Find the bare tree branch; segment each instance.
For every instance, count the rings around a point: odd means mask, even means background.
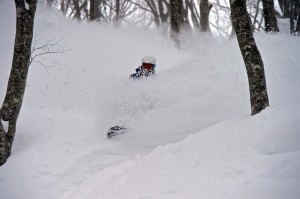
[[[64,46],[60,45],[61,41],[63,41],[63,38],[58,40],[46,40],[45,42],[45,39],[37,39],[36,36],[32,45],[30,61],[29,63],[36,62],[40,64],[45,67],[46,67],[41,61],[37,60],[36,59],[45,55],[54,54],[64,54],[71,50],[71,49],[66,46]]]

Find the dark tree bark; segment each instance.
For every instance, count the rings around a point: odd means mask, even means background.
[[[298,35],[299,35],[300,27],[300,0],[290,0],[289,14],[290,22],[290,28],[291,34],[296,34],[298,31]],[[295,20],[296,22],[296,27],[295,24]]]
[[[201,31],[205,32],[209,31],[209,13],[212,7],[211,3],[210,5],[208,1],[209,0],[201,0],[200,3],[200,21]]]
[[[289,16],[289,5],[291,0],[278,0],[282,13],[284,18],[288,18]]]
[[[120,0],[116,0],[116,12],[115,23],[118,24],[120,19]]]
[[[146,1],[146,2],[151,11],[154,18],[154,21],[157,27],[159,27],[161,23],[160,20],[160,16],[158,15],[160,15],[157,10],[156,8],[156,4],[155,4],[154,0],[150,0]],[[158,2],[159,6],[161,3],[162,2]]]
[[[186,30],[191,30],[190,16],[191,14],[189,12],[190,10],[188,6],[189,6],[190,1],[188,0],[184,0],[182,8],[182,27],[180,27]]]
[[[170,0],[170,10],[171,18],[170,16],[171,22],[171,36],[175,42],[178,47],[180,47],[179,37],[179,33],[182,25],[183,17],[183,12],[182,14],[183,7],[182,9],[183,5],[182,0]]]
[[[90,10],[89,18],[92,22],[93,21],[96,19],[95,9],[96,11],[96,4],[95,0],[90,0],[90,7],[89,11]]]
[[[159,14],[161,20],[161,24],[162,22],[163,24],[167,22],[169,14],[169,9],[168,11],[169,6],[168,2],[163,0],[158,0]],[[164,7],[166,7],[166,13],[164,8]]]
[[[100,20],[100,15],[101,17],[99,8],[100,4],[100,0],[90,0],[90,19],[91,21]]]
[[[274,4],[274,0],[262,0],[263,4],[263,12],[265,23],[265,31],[268,32],[279,32],[278,24],[277,23],[277,19],[275,13]]]
[[[75,12],[74,17],[76,19],[80,20],[81,18],[81,9],[79,4],[79,0],[73,0],[74,8],[74,10],[72,12],[74,11]]]
[[[0,165],[4,164],[11,153],[11,149],[15,134],[17,121],[22,104],[25,90],[27,76],[30,63],[31,49],[33,34],[34,19],[38,0],[15,0],[16,12],[16,31],[14,48],[14,52],[11,71],[9,79],[5,98],[1,109],[0,110]],[[3,125],[4,122],[8,123],[8,129],[6,130]]]
[[[247,72],[248,77],[250,94],[251,110],[251,114],[254,115],[258,113],[264,109],[269,105],[266,83],[264,68],[263,62],[260,54],[255,42],[252,31],[250,18],[246,8],[246,0],[230,0],[231,10],[231,16],[233,24],[233,27],[236,33],[239,45],[245,64]]]
[[[88,0],[81,1],[79,0],[72,0],[72,3],[69,1],[68,0],[64,10],[62,7],[61,9],[65,11],[65,14],[72,18],[79,20],[85,20],[83,19],[89,20],[89,14],[88,4]],[[70,8],[72,9],[70,13],[69,11],[69,7]]]
[[[197,11],[195,4],[193,0],[186,0],[186,2],[185,3],[187,8],[185,9],[190,10],[191,13],[190,16],[193,24],[196,29],[200,29],[199,17],[197,15],[196,9]]]
[[[154,20],[154,22],[158,28],[161,24],[165,24],[167,22],[169,15],[169,5],[168,1],[164,0],[147,0],[145,1],[150,10],[147,10],[152,13]]]

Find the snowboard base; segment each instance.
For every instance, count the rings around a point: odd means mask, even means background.
[[[110,128],[109,128],[107,132],[107,138],[110,138],[116,136],[121,135],[127,132],[128,129],[122,126],[114,126]]]

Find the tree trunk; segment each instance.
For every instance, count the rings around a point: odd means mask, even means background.
[[[263,12],[265,23],[265,31],[268,32],[279,32],[278,24],[277,23],[277,19],[275,13],[274,4],[274,0],[262,0],[263,4]]]
[[[162,25],[163,24],[167,22],[169,14],[169,9],[168,9],[169,7],[167,3],[167,2],[160,0],[158,0],[159,16],[161,20]],[[165,8],[166,6],[166,13],[164,12]],[[163,4],[164,2],[165,4],[165,5]]]
[[[150,9],[154,19],[154,23],[155,23],[157,27],[160,27],[160,17],[158,12],[156,8],[156,4],[155,4],[154,0],[147,0],[149,1],[145,1],[148,6]],[[161,2],[158,2],[158,4],[159,6]]]
[[[95,12],[96,6],[95,8],[96,4],[95,6],[95,0],[90,0],[89,16],[89,18],[90,21],[94,21],[96,19]]]
[[[178,48],[179,47],[180,47],[179,37],[179,33],[182,25],[183,17],[182,9],[183,5],[182,0],[170,0],[170,4],[171,24],[171,36],[175,42]]]
[[[209,14],[210,10],[212,7],[211,3],[210,5],[208,1],[209,0],[201,0],[200,3],[200,21],[201,31],[205,32],[209,31]]]
[[[291,34],[296,34],[298,31],[298,35],[299,35],[300,27],[300,2],[297,0],[291,0],[290,3],[289,15],[290,21],[290,28]],[[295,25],[295,20],[296,22],[296,28]]]
[[[251,28],[251,23],[250,18],[247,12],[245,0],[230,0],[231,8],[231,16],[233,24],[233,27],[236,33],[239,45],[245,64],[247,72],[248,77],[250,94],[251,110],[251,114],[254,115],[258,113],[269,105],[265,76],[263,62],[260,54],[255,42]]]
[[[0,110],[0,165],[4,164],[10,155],[12,145],[16,130],[16,126],[18,117],[22,104],[25,90],[26,82],[30,61],[31,52],[31,48],[33,33],[34,20],[37,3],[38,0],[19,0],[15,0],[16,10],[16,32],[14,48],[14,52],[11,71],[9,79],[5,98],[1,109]],[[1,122],[8,122],[8,128],[6,132],[6,130]]]
[[[79,3],[79,0],[73,0],[74,7],[72,12],[75,12],[74,17],[76,19],[80,20],[81,18],[81,11]]]
[[[291,0],[278,0],[280,8],[281,8],[283,18],[288,18],[289,16],[289,4]]]
[[[120,21],[120,0],[116,0],[116,11],[115,24],[117,24],[118,25]]]
[[[91,21],[100,20],[100,12],[99,8],[100,4],[100,0],[90,0],[90,19]]]

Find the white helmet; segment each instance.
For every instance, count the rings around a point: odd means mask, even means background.
[[[155,65],[156,63],[156,58],[154,56],[148,55],[142,58],[142,63],[147,63]]]

